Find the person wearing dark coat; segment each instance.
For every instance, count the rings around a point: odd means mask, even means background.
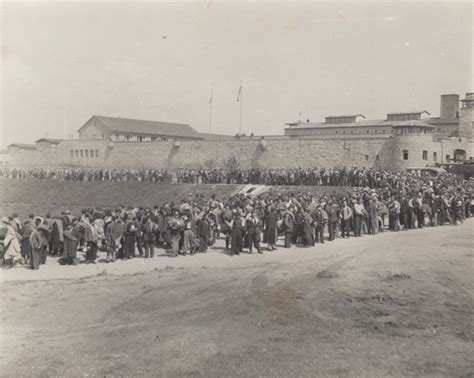
[[[135,256],[135,250],[136,232],[135,223],[132,221],[125,222],[124,242],[123,249],[124,259],[130,259]]]
[[[35,270],[39,269],[39,265],[41,264],[44,250],[48,245],[49,230],[47,224],[39,223],[35,230],[31,232],[29,239],[31,246],[31,260],[30,258],[31,265],[31,269]]]
[[[305,247],[309,247],[314,245],[313,234],[313,219],[309,213],[305,211],[303,213],[304,218],[303,219],[304,244]]]
[[[135,219],[134,217],[135,236],[135,240],[137,249],[140,257],[143,257],[143,243],[142,222],[142,217],[140,213],[138,213],[136,217]]]
[[[326,205],[325,209],[327,213],[328,217],[328,223],[329,241],[333,241],[335,238],[335,234],[337,226],[338,220],[338,206],[335,204],[331,203],[331,204]]]
[[[31,255],[31,244],[29,238],[34,229],[34,227],[30,220],[26,220],[21,230],[21,254],[24,262],[27,263],[29,262]]]
[[[79,242],[78,235],[72,224],[68,224],[63,234],[64,238],[63,251],[63,257],[65,264],[72,265],[77,265],[77,250]]]
[[[266,227],[265,229],[266,241],[268,245],[268,251],[277,250],[275,246],[277,239],[277,226],[278,216],[276,211],[274,207],[270,206],[267,213],[265,223]]]
[[[235,213],[232,221],[231,234],[231,255],[239,255],[241,250],[242,250],[243,228],[243,223],[242,218],[241,218],[239,213]]]
[[[210,242],[210,227],[209,222],[207,218],[207,216],[204,216],[199,220],[197,228],[197,232],[199,240],[199,251],[202,252],[207,252],[208,247]]]
[[[145,254],[144,256],[145,258],[154,257],[155,236],[157,225],[152,221],[150,217],[144,219],[142,227],[142,238],[144,245]]]
[[[254,245],[258,253],[260,254],[262,253],[260,247],[261,230],[260,223],[258,219],[255,211],[252,211],[250,215],[246,221],[246,227],[247,231],[248,241],[249,252],[251,253]]]
[[[283,227],[285,234],[284,248],[289,248],[291,247],[295,229],[295,218],[292,212],[290,211],[286,211],[283,216]]]

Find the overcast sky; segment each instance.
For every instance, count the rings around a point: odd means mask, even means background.
[[[62,138],[74,134],[94,114],[121,117],[187,123],[199,131],[207,133],[209,126],[209,101],[212,81],[214,85],[212,132],[233,135],[239,130],[239,104],[236,100],[240,82],[243,81],[243,133],[282,134],[284,124],[298,119],[323,120],[325,115],[362,113],[369,119],[383,119],[388,112],[425,109],[438,117],[440,93],[464,93],[472,90],[472,3],[320,3],[316,2],[294,3],[234,3],[213,1],[208,3],[110,3],[104,2],[74,3],[55,2],[43,3],[2,3],[1,147],[13,142],[31,143],[43,136]]]

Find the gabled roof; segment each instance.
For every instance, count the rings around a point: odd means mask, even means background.
[[[469,102],[474,101],[474,93],[467,93],[465,98],[460,101],[462,102]]]
[[[26,144],[14,143],[7,146],[8,148],[13,147],[15,147],[25,149],[36,149],[36,146],[32,144]]]
[[[399,121],[375,120],[364,120],[362,121],[353,122],[347,123],[338,123],[330,124],[323,122],[299,122],[287,123],[285,124],[291,127],[288,129],[295,129],[318,128],[329,128],[334,129],[332,128],[351,127],[361,127],[390,126]]]
[[[112,132],[121,133],[151,135],[150,136],[156,135],[174,137],[180,137],[201,139],[202,137],[199,133],[187,124],[174,123],[142,120],[94,115],[87,123],[78,130],[79,133],[93,118],[99,120],[103,126]]]
[[[391,127],[405,127],[407,126],[416,127],[435,128],[435,126],[433,126],[427,123],[417,120],[406,120],[408,121],[398,122],[400,123],[396,123]]]
[[[43,142],[47,142],[53,144],[58,144],[62,141],[61,139],[47,138],[41,138],[37,140],[36,141],[35,143]]]
[[[350,115],[331,115],[324,117],[327,118],[354,118],[361,117],[365,119],[365,116],[362,114],[352,114]]]
[[[434,117],[432,118],[423,118],[422,121],[423,122],[433,125],[448,124],[455,124],[453,125],[459,124],[459,118],[449,119],[443,119],[439,117]]]
[[[387,113],[387,115],[397,115],[414,114],[421,114],[425,113],[429,115],[431,114],[428,111],[424,110],[421,111],[413,111],[401,112],[397,112]]]

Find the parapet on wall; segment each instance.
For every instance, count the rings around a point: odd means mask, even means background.
[[[301,138],[295,139],[281,138],[258,140],[192,141],[180,141],[176,144],[172,141],[140,142],[113,142],[101,140],[66,140],[53,147],[41,147],[34,151],[12,152],[12,165],[23,166],[66,167],[148,168],[162,169],[197,168],[208,166],[222,167],[229,158],[235,157],[242,168],[262,167],[277,168],[302,167],[314,167],[357,166],[390,168],[392,161],[391,138],[365,138],[346,140],[341,138],[327,139]]]

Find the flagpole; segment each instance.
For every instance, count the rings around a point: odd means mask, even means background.
[[[242,133],[242,102],[243,94],[242,81],[240,87],[241,89],[239,101],[240,103],[240,109],[239,126],[239,135],[243,134]]]
[[[210,107],[210,111],[209,128],[209,140],[211,135],[212,121],[213,103],[213,84],[212,82],[211,90]]]

